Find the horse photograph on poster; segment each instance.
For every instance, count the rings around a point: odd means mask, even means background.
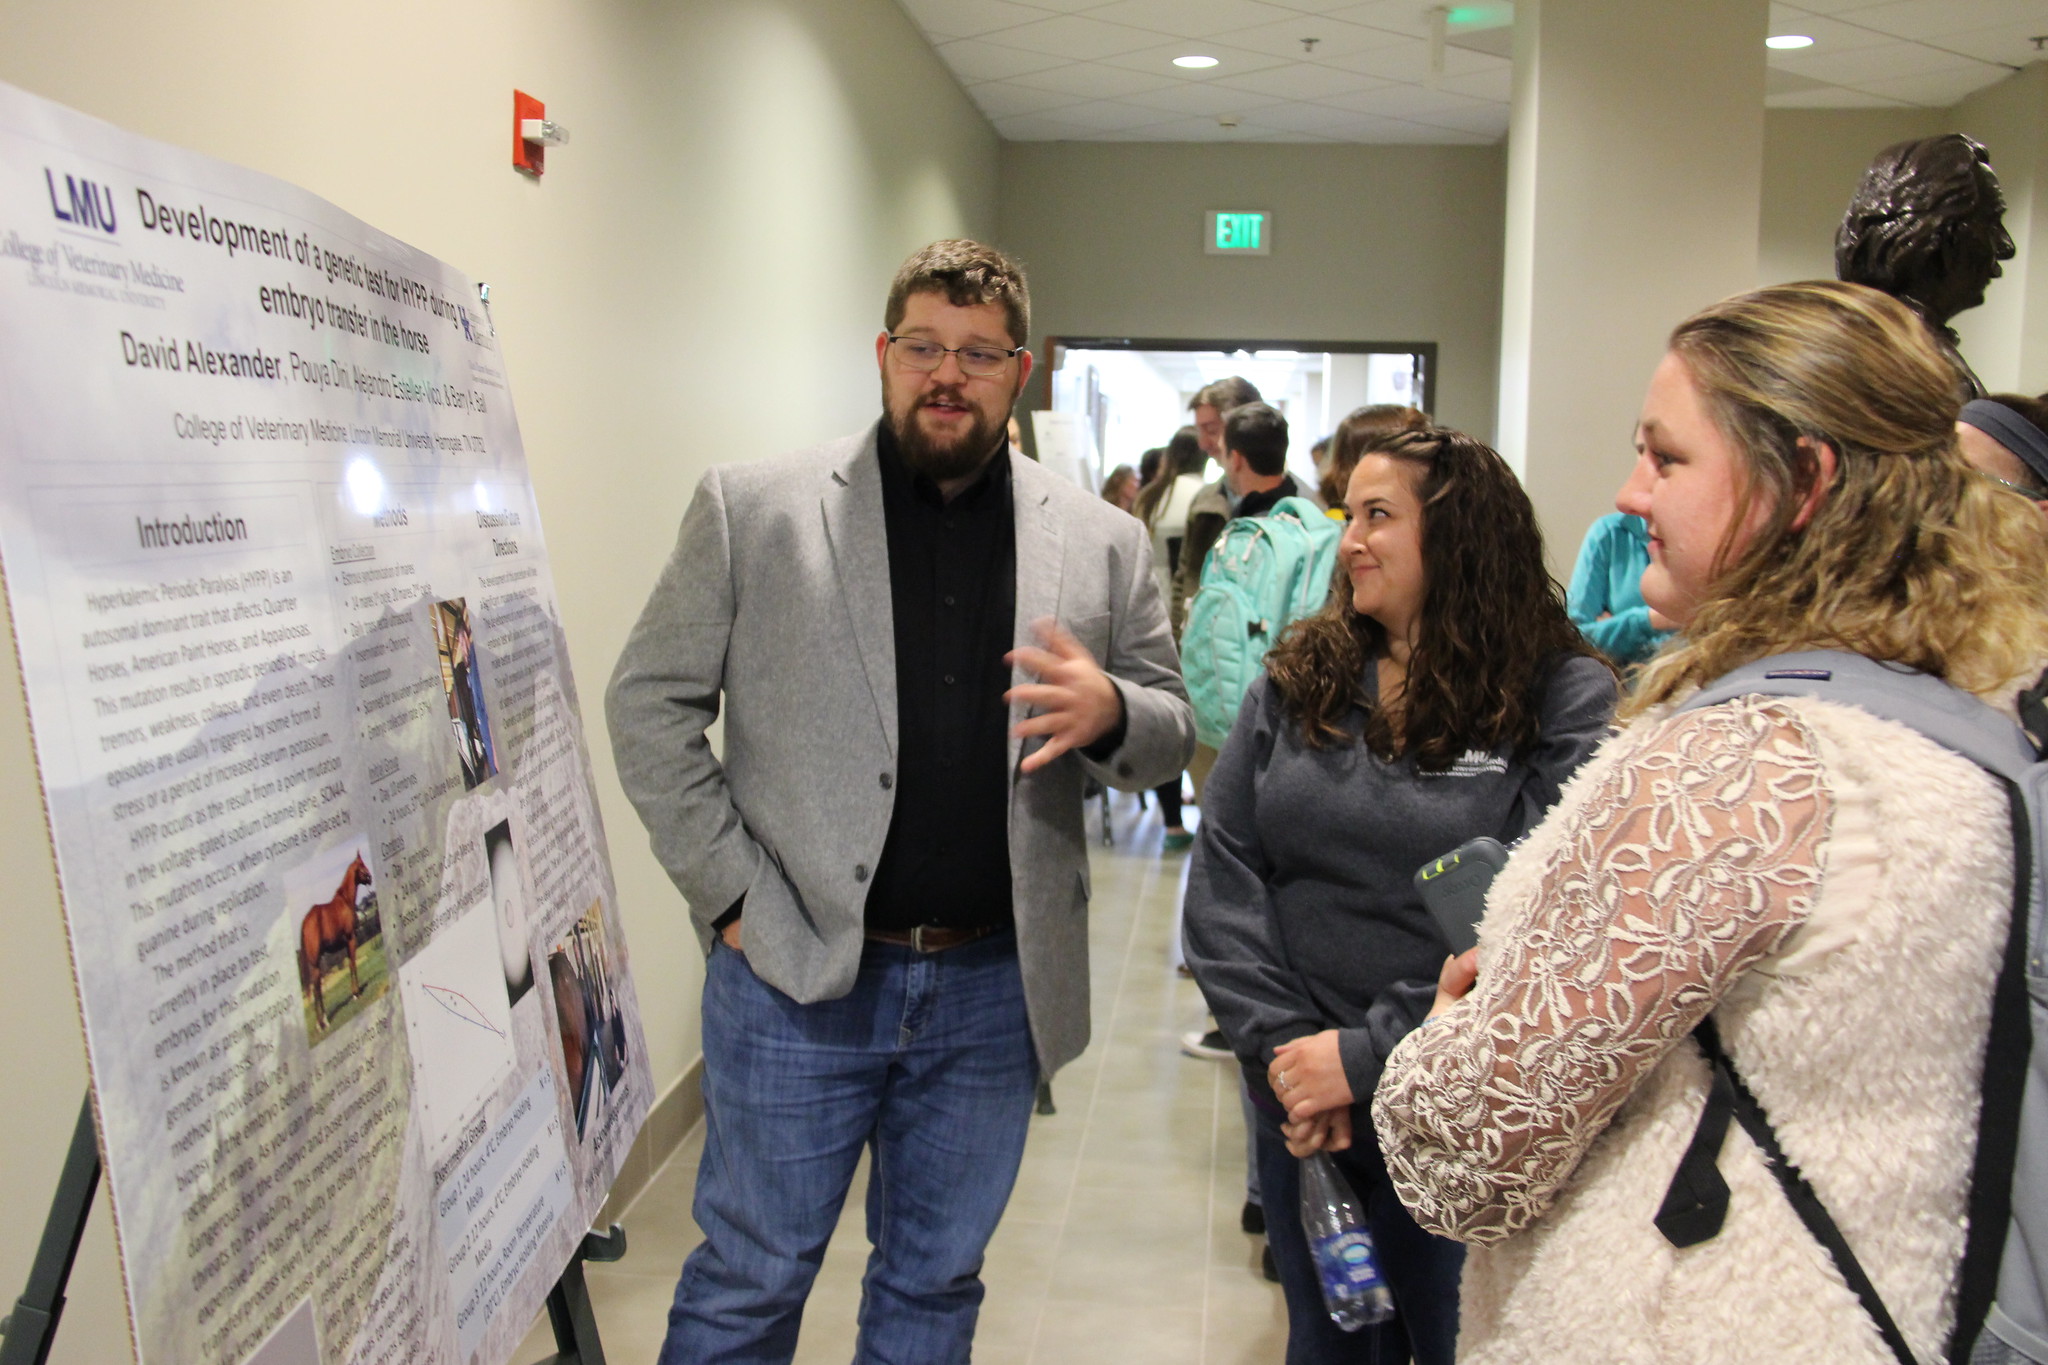
[[[290,881],[295,929],[293,937],[309,1043],[319,1043],[340,1024],[383,995],[388,986],[388,971],[381,935],[381,923],[364,841],[358,840],[296,870]],[[336,872],[338,856],[348,857]]]

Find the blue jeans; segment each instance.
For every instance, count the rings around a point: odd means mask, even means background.
[[[671,1312],[660,1365],[755,1365],[792,1359],[805,1300],[841,1210],[863,1147],[873,1151],[867,1196],[867,1231],[872,1247],[864,1280],[855,1365],[943,1365],[967,1361],[983,1290],[978,1271],[1019,1169],[1037,1078],[1014,936],[1006,932],[935,955],[869,942],[852,992],[840,999],[801,1005],[757,978],[743,955],[715,942],[704,991],[704,1092],[707,1132],[692,1211],[706,1239],[686,1259]]]
[[[1383,1324],[1345,1333],[1330,1320],[1300,1220],[1300,1162],[1286,1152],[1277,1105],[1269,1092],[1254,1096],[1259,1160],[1268,1238],[1288,1310],[1290,1331],[1285,1365],[1451,1365],[1455,1357],[1459,1282],[1464,1254],[1462,1244],[1424,1232],[1402,1206],[1387,1177],[1365,1105],[1354,1108],[1354,1147],[1335,1155],[1337,1165],[1361,1205],[1376,1245],[1380,1268],[1396,1301],[1396,1317]]]

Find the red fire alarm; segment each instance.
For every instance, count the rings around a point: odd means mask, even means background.
[[[513,164],[516,169],[535,178],[544,174],[545,147],[565,144],[569,139],[569,133],[565,126],[545,118],[545,108],[541,101],[514,89],[514,139]]]
[[[544,121],[545,109],[543,102],[515,88],[513,95],[513,167],[538,179],[544,172],[545,144],[537,140],[528,140],[523,133],[526,120]]]

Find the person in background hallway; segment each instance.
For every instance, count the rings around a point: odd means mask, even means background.
[[[1963,459],[1980,473],[2048,510],[2048,398],[2030,398],[2014,394],[1997,394],[1965,404],[1958,418],[1957,432]]]
[[[1154,479],[1167,450],[1163,446],[1149,448],[1142,454],[1138,470],[1138,479],[1140,491]]]
[[[982,1295],[982,1257],[1018,1171],[1036,1086],[1084,1048],[1089,1030],[1083,776],[1126,789],[1153,785],[1184,766],[1193,727],[1141,524],[1005,447],[1004,420],[1029,374],[1027,286],[1019,267],[991,247],[955,239],[921,248],[895,276],[875,347],[884,416],[867,431],[785,458],[711,468],[685,513],[677,545],[625,647],[606,699],[618,771],[709,952],[703,996],[703,1096],[707,1134],[693,1210],[705,1239],[687,1258],[676,1293],[661,1365],[790,1361],[807,1296],[863,1150],[872,1154],[857,1360],[952,1365],[967,1361]],[[705,730],[723,715],[723,745],[714,755]]]
[[[1235,496],[1221,477],[1201,489],[1189,506],[1185,536],[1174,579],[1172,597],[1176,619],[1184,619],[1186,606],[1199,588],[1203,562],[1233,512]],[[1224,464],[1223,418],[1230,409],[1262,398],[1254,385],[1241,377],[1230,376],[1203,387],[1189,402],[1202,452],[1220,468]],[[1217,751],[1199,742],[1188,769],[1197,803]]]
[[[1323,503],[1333,515],[1342,518],[1345,494],[1351,473],[1362,456],[1375,448],[1383,441],[1407,431],[1423,429],[1431,424],[1428,415],[1413,407],[1391,404],[1377,404],[1355,408],[1341,420],[1331,437],[1329,455],[1322,469],[1319,490]]]
[[[1129,465],[1121,463],[1105,479],[1101,492],[1102,498],[1120,510],[1128,512],[1132,511],[1139,485],[1137,472]]]
[[[1265,516],[1285,497],[1315,498],[1300,486],[1285,466],[1289,437],[1287,421],[1277,409],[1256,400],[1233,409],[1225,418],[1225,482],[1235,500],[1231,519]]]
[[[1639,584],[1644,570],[1650,565],[1648,528],[1641,518],[1624,513],[1610,513],[1596,520],[1583,540],[1567,593],[1567,612],[1592,644],[1624,669],[1638,665],[1651,657],[1675,629],[1675,623],[1644,603]]]
[[[1203,472],[1209,462],[1195,427],[1179,428],[1165,449],[1155,474],[1140,492],[1132,511],[1149,525],[1152,540],[1154,568],[1168,601],[1171,627],[1177,646],[1182,632],[1185,604],[1173,587],[1183,545],[1189,508],[1203,487]],[[1177,773],[1156,789],[1164,829],[1163,846],[1167,851],[1182,851],[1193,842],[1184,824],[1181,773]]]
[[[1616,676],[1571,625],[1545,563],[1534,511],[1514,474],[1494,451],[1455,431],[1433,428],[1398,436],[1359,461],[1346,492],[1350,518],[1339,551],[1350,589],[1282,634],[1212,770],[1186,897],[1187,960],[1241,1063],[1256,1104],[1261,1185],[1289,1318],[1288,1365],[1358,1362],[1448,1365],[1457,1356],[1459,1245],[1418,1229],[1389,1186],[1367,1110],[1385,1058],[1429,1010],[1445,953],[1444,938],[1412,885],[1419,865],[1482,834],[1510,843],[1535,826],[1606,732],[1617,698]],[[1364,1208],[1398,1312],[1389,1323],[1348,1334],[1330,1322],[1298,1214],[1300,1154],[1329,1150]]]
[[[1459,1354],[1462,1362],[1791,1361],[1892,1365],[1896,1358],[1747,1135],[1730,1130],[1715,1163],[1731,1194],[1719,1232],[1679,1249],[1653,1222],[1705,1109],[1710,1073],[1693,1030],[1710,1017],[1728,1057],[1872,1283],[1915,1358],[1946,1360],[1982,1095],[1981,1066],[2013,888],[2013,831],[2007,795],[1991,774],[1912,728],[1824,698],[1748,695],[1682,712],[1673,706],[1744,663],[1793,651],[1828,648],[1940,677],[2006,712],[2048,659],[2048,539],[2034,510],[1969,471],[1957,453],[1955,372],[1934,336],[1898,301],[1859,286],[1810,281],[1720,301],[1679,325],[1650,382],[1619,507],[1650,524],[1644,598],[1684,631],[1637,679],[1625,724],[1493,883],[1476,957],[1446,962],[1431,1020],[1389,1058],[1372,1111],[1396,1188],[1424,1228],[1469,1242]]]

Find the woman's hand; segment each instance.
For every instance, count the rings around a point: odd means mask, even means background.
[[[1290,1119],[1297,1122],[1330,1111],[1348,1108],[1355,1100],[1342,1066],[1337,1031],[1332,1029],[1285,1043],[1277,1049],[1267,1077],[1276,1094],[1286,1108]],[[1346,1125],[1348,1143],[1348,1115]]]
[[[1478,951],[1476,947],[1460,955],[1447,957],[1440,973],[1436,998],[1428,1017],[1432,1020],[1446,1012],[1469,992],[1475,984],[1478,970]]]
[[[1351,1114],[1347,1106],[1322,1112],[1302,1121],[1283,1123],[1282,1131],[1289,1153],[1297,1158],[1306,1156],[1318,1150],[1334,1152],[1344,1150],[1352,1144]]]

